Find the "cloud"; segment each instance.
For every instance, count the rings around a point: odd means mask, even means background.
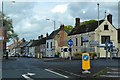
[[[86,20],[97,19],[98,17],[98,7],[96,2],[75,2],[68,5],[68,12],[69,12],[71,16],[75,18],[76,17],[80,17],[83,21]],[[110,14],[108,13],[112,14],[113,16],[113,25],[114,23],[116,27],[117,25],[118,20],[117,22],[118,18],[118,5],[117,4],[119,3],[115,2],[101,2],[100,5],[99,9],[100,13],[99,11],[100,15],[99,14],[100,18],[100,19],[104,19],[105,14],[105,10],[109,11],[109,13],[107,11],[107,14]],[[82,12],[85,11],[84,13]]]
[[[64,13],[67,9],[68,4],[64,4],[60,5],[56,5],[51,11],[51,12],[56,13]]]
[[[80,17],[81,21],[80,19],[81,22],[86,20],[97,19],[97,2],[81,2],[78,0],[76,0],[76,2],[69,1],[67,2],[17,2],[11,6],[10,3],[5,3],[4,8],[4,12],[13,19],[13,24],[15,32],[17,32],[20,38],[20,39],[24,38],[28,40],[32,39],[36,39],[39,35],[44,35],[44,37],[47,32],[50,34],[54,29],[53,21],[47,21],[46,18],[57,21],[55,26],[57,30],[60,26],[60,24],[70,25],[74,26],[75,24],[75,19],[76,17]],[[116,25],[118,21],[117,14],[117,6],[115,2],[109,3],[111,2],[104,3],[106,2],[100,2],[100,19],[104,19],[104,11],[106,10],[110,12],[106,14],[112,13],[111,14],[113,15],[113,20],[115,25]]]

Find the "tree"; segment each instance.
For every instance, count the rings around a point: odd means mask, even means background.
[[[74,26],[69,25],[67,26],[65,26],[64,29],[69,31],[70,33],[72,31],[73,27]]]
[[[4,17],[3,17],[4,19],[3,19],[3,26],[5,28],[6,31],[7,37],[6,37],[6,42],[10,42],[10,40],[15,40],[15,39],[18,39],[18,36],[17,33],[14,32],[14,30],[13,30],[12,19],[9,17],[3,14]],[[2,16],[0,16],[0,22],[2,22]],[[0,15],[2,15],[2,13],[0,12]],[[0,24],[1,24],[1,23]]]
[[[90,21],[85,21],[80,24],[82,25],[90,24],[97,21],[95,20],[88,20]]]

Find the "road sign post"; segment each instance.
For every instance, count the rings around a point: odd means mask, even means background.
[[[84,73],[91,73],[91,72],[87,70],[90,70],[90,58],[89,53],[82,53],[82,70],[85,70],[81,72]]]
[[[68,41],[68,44],[71,50],[71,48],[72,44],[73,46],[73,42],[70,38]],[[70,59],[71,61],[72,51],[70,51],[69,57],[69,61]]]

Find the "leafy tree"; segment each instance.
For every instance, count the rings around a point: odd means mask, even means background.
[[[90,21],[85,21],[80,24],[83,25],[89,24],[97,21],[95,20],[88,20]]]
[[[64,29],[69,31],[70,33],[72,31],[73,27],[74,26],[69,25],[67,26],[65,26]]]
[[[10,42],[10,40],[16,40],[16,39],[19,39],[17,33],[14,32],[14,30],[13,30],[12,19],[10,17],[8,17],[7,16],[3,14],[4,17],[4,19],[3,19],[3,26],[5,29],[6,30],[7,37],[6,37],[6,42]],[[2,16],[0,16],[0,22],[2,22]],[[2,13],[0,12],[0,15],[2,15]],[[1,23],[0,24],[1,24]]]

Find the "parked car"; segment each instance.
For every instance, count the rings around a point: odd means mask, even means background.
[[[29,58],[33,58],[35,56],[31,53],[30,53],[26,56]]]
[[[26,57],[28,56],[28,53],[25,53],[21,56]]]

